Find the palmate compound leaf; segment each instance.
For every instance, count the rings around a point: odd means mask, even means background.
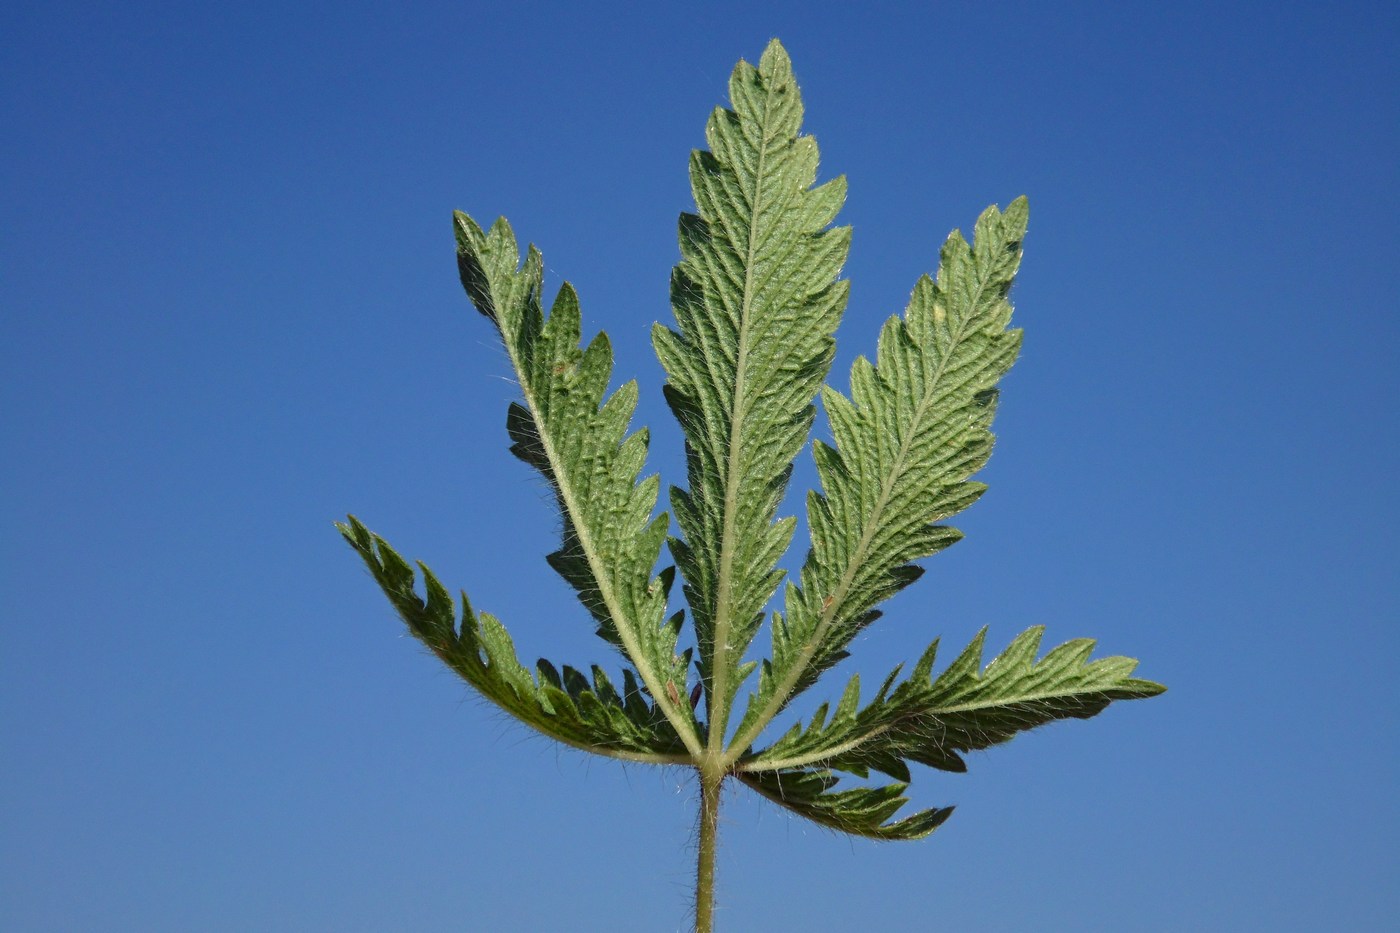
[[[860,707],[858,675],[852,678],[831,718],[823,705],[804,728],[800,722],[769,748],[740,760],[739,778],[774,800],[826,826],[881,838],[914,838],[929,833],[947,817],[952,808],[924,811],[893,823],[883,823],[906,802],[901,796],[910,778],[909,761],[956,773],[967,770],[961,754],[1009,741],[1015,734],[1061,719],[1093,717],[1114,701],[1152,697],[1166,690],[1162,685],[1132,677],[1137,661],[1122,656],[1089,661],[1095,642],[1084,638],[1065,643],[1036,660],[1043,629],[1035,626],[1018,636],[1008,648],[982,669],[985,629],[939,677],[931,677],[939,642],[929,646],[907,680],[895,685],[901,669],[891,672],[870,703]],[[895,778],[898,784],[837,792],[834,770],[866,777],[873,769]]]
[[[916,284],[903,318],[894,315],[885,323],[879,339],[876,365],[860,357],[852,367],[850,399],[828,387],[822,397],[831,425],[834,447],[814,441],[814,456],[824,492],[808,494],[808,514],[813,542],[797,584],[788,583],[785,615],[774,615],[773,650],[729,751],[742,755],[776,714],[842,657],[851,638],[880,615],[875,607],[923,573],[913,562],[955,543],[961,533],[938,522],[964,509],[978,498],[985,487],[968,479],[988,461],[993,440],[990,427],[996,404],[996,382],[1012,365],[1020,347],[1020,331],[1007,330],[1012,310],[1007,297],[1019,264],[1027,219],[1026,199],[1017,199],[1004,213],[992,207],[978,218],[972,245],[955,230],[943,246],[937,281],[923,275]]]
[[[520,664],[508,632],[492,614],[475,612],[463,592],[459,624],[451,596],[428,568],[420,563],[426,597],[415,592],[415,571],[385,542],[352,516],[337,528],[358,553],[411,632],[438,657],[487,698],[523,722],[550,737],[577,748],[622,759],[659,763],[689,762],[685,746],[666,716],[645,698],[631,671],[624,668],[621,695],[600,668],[594,665],[591,685],[581,672],[566,666],[561,674],[550,662],[539,660],[534,675]]]
[[[690,652],[676,653],[681,614],[665,619],[671,571],[654,572],[669,520],[654,511],[658,480],[638,479],[648,446],[645,430],[627,435],[637,389],[630,381],[605,399],[613,359],[604,334],[581,348],[577,298],[566,283],[546,318],[541,307],[542,258],[531,246],[523,260],[504,218],[485,231],[464,214],[456,214],[459,271],[472,302],[498,327],[525,398],[507,416],[513,452],[544,475],[559,499],[564,541],[549,563],[573,586],[604,637],[636,665],[619,694],[602,671],[521,667],[502,624],[463,601],[460,623],[445,589],[421,564],[427,597],[417,596],[413,568],[353,518],[341,527],[414,634],[481,692],[520,719],[573,746],[632,760],[694,765],[702,783],[696,926],[708,930],[720,786],[730,776],[822,826],[881,839],[917,838],[932,832],[952,811],[942,807],[898,819],[913,762],[959,772],[964,755],[1056,719],[1092,717],[1113,700],[1153,696],[1165,688],[1130,676],[1136,662],[1122,657],[1090,661],[1091,641],[1072,641],[1036,661],[1041,630],[1032,628],[982,671],[982,635],[935,680],[935,641],[903,683],[896,668],[865,706],[855,677],[830,717],[826,706],[759,753],[750,749],[775,716],[843,657],[852,638],[879,615],[878,605],[919,576],[917,562],[959,539],[958,531],[937,523],[972,504],[984,487],[969,480],[990,454],[997,383],[1020,349],[1006,298],[1017,270],[1027,218],[1024,198],[980,216],[971,245],[955,232],[943,247],[937,279],[920,278],[903,317],[891,317],[881,332],[875,364],[860,358],[852,369],[850,397],[822,387],[848,290],[839,278],[850,230],[830,227],[845,195],[843,177],[816,187],[817,145],[799,134],[802,107],[787,55],[774,39],[755,68],[741,61],[730,81],[731,110],[716,109],[705,129],[709,150],[693,153],[689,172],[698,212],[680,218],[682,261],[673,272],[671,293],[678,329],[654,328],[654,346],[669,376],[665,394],[685,433],[689,488],[671,490],[681,537],[670,541],[694,621],[709,717],[697,720],[686,683]],[[797,453],[807,438],[821,390],[834,444],[813,444],[822,490],[808,495],[812,548],[773,625],[773,650],[734,737],[725,744],[733,698],[753,665],[741,660],[782,577],[776,563],[790,542],[795,520],[775,518]],[[875,770],[895,783],[840,789],[838,772],[867,778]]]
[[[844,177],[814,187],[819,154],[813,138],[799,135],[803,108],[788,56],[775,39],[755,67],[742,61],[730,77],[731,110],[715,109],[705,128],[709,151],[693,152],[689,172],[698,213],[681,215],[681,262],[672,273],[671,296],[678,332],[656,325],[652,341],[669,377],[664,393],[686,436],[688,490],[673,489],[672,501],[682,536],[670,544],[682,577],[699,648],[698,662],[708,701],[710,749],[720,753],[733,696],[748,670],[739,663],[783,574],[776,565],[790,542],[795,519],[774,520],[796,455],[804,444],[814,416],[813,403],[835,351],[832,336],[847,300],[847,282],[836,280],[849,246],[849,228],[829,228],[845,196]]]

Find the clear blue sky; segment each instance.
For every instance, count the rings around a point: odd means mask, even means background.
[[[815,830],[737,789],[727,798],[719,869],[722,930],[945,929],[967,931],[1379,930],[1400,928],[1397,718],[1397,402],[1400,19],[1393,4],[482,4],[14,2],[0,16],[0,263],[0,568],[0,926],[13,931],[671,931],[687,925],[695,797],[689,777],[560,750],[489,709],[412,641],[330,523],[351,511],[512,625],[523,657],[614,662],[543,557],[558,530],[544,488],[506,450],[507,362],[456,283],[448,212],[506,216],[581,293],[586,327],[613,336],[620,374],[643,380],[639,421],[654,427],[651,467],[679,482],[679,437],[664,407],[648,327],[665,318],[676,214],[690,206],[685,165],[734,63],[778,35],[792,55],[827,176],[848,175],[852,298],[840,335],[836,383],[935,260],[939,242],[990,203],[1031,196],[1032,225],[1015,301],[1026,350],[1005,384],[988,495],[956,523],[968,534],[857,643],[849,669],[882,673],[940,633],[959,647],[984,624],[997,644],[1040,622],[1053,642],[1090,635],[1172,691],[973,756],[969,774],[917,773],[916,802],[960,809],[929,841],[879,846]]]

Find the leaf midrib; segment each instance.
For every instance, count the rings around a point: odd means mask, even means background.
[[[769,144],[767,123],[771,108],[772,88],[765,83],[762,119],[760,123],[761,141],[755,175],[754,193],[750,203],[750,220],[744,271],[744,293],[740,308],[739,346],[735,372],[735,390],[729,430],[729,447],[725,476],[726,490],[722,525],[720,561],[717,577],[717,593],[711,664],[711,684],[708,751],[712,759],[723,756],[723,737],[727,730],[732,705],[728,698],[728,677],[731,666],[728,643],[732,609],[731,581],[736,543],[734,524],[739,495],[740,443],[741,428],[747,413],[746,369],[750,335],[748,325],[753,302],[757,233],[765,177],[764,170]]]
[[[992,698],[940,707],[910,709],[899,714],[896,720],[873,728],[857,737],[827,748],[782,759],[767,759],[760,755],[740,765],[739,771],[765,771],[807,766],[824,762],[855,749],[895,727],[900,720],[916,717],[935,718],[985,710],[1000,706],[1010,707],[1015,705],[1104,693],[1113,690],[1116,686],[1101,686],[1090,689],[1043,691],[1009,697]]]
[[[667,704],[668,697],[663,684],[647,662],[631,620],[623,611],[587,523],[573,518],[585,514],[579,505],[549,431],[544,429],[538,402],[527,377],[528,372],[511,340],[504,340],[504,344],[520,379],[521,390],[538,428],[537,432],[549,463],[552,476],[586,558],[599,592],[613,620],[627,655],[633,660],[657,707],[661,709],[691,755],[698,758],[703,752],[692,723]]]

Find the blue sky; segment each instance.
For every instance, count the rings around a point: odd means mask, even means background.
[[[1015,302],[1026,349],[1004,386],[988,495],[955,523],[967,534],[858,641],[848,669],[881,674],[940,634],[958,648],[985,624],[1000,645],[1030,624],[1047,624],[1049,643],[1090,635],[1172,691],[972,756],[969,774],[917,773],[915,802],[959,809],[928,841],[878,846],[813,829],[737,789],[726,798],[719,864],[721,929],[1381,930],[1400,924],[1397,723],[1397,247],[1400,16],[1390,4],[558,4],[9,4],[0,16],[3,213],[0,235],[0,568],[0,923],[8,930],[674,930],[687,926],[696,790],[686,774],[625,766],[554,747],[495,713],[409,639],[331,523],[351,511],[512,626],[522,657],[614,663],[543,558],[559,529],[545,490],[506,450],[507,362],[456,283],[448,213],[504,214],[580,292],[586,329],[613,337],[619,374],[643,382],[637,422],[653,427],[651,469],[680,482],[679,434],[662,402],[649,325],[665,319],[676,215],[691,205],[684,167],[734,63],[778,35],[792,55],[826,176],[848,175],[852,294],[833,377],[838,387],[954,227],[968,228],[982,207],[1029,194],[1033,216]],[[812,477],[804,456],[790,512]]]

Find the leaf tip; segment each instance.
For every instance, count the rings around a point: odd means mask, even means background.
[[[1168,686],[1157,682],[1134,678],[1124,683],[1134,691],[1136,698],[1148,698],[1160,695],[1168,691]]]
[[[760,58],[759,69],[766,73],[780,69],[790,70],[791,59],[778,37],[772,37],[767,44]]]

